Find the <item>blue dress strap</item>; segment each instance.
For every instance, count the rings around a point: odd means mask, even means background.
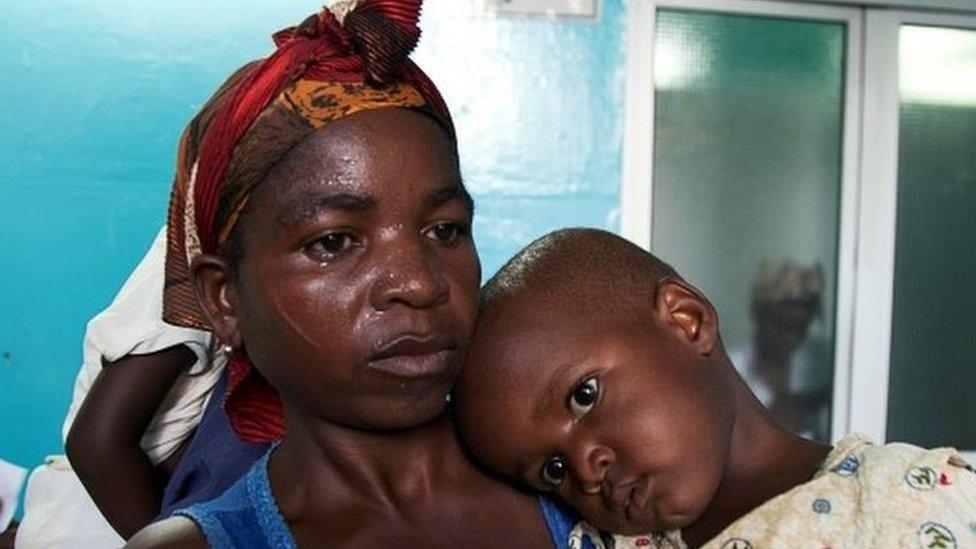
[[[538,498],[541,510],[556,549],[568,549],[570,537],[573,529],[580,521],[578,514],[564,506],[547,494],[540,494]],[[582,543],[583,549],[594,549],[594,546],[588,538],[583,538]]]
[[[222,495],[208,502],[193,505],[185,509],[176,511],[174,515],[187,517],[194,521],[203,533],[209,545],[216,548],[295,549],[296,544],[274,500],[267,474],[267,463],[273,448],[256,462],[249,472]]]

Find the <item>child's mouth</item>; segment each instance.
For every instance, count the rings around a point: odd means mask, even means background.
[[[643,480],[631,489],[628,503],[625,512],[629,520],[635,520],[644,515],[646,506],[651,501],[651,495],[650,484]]]
[[[630,509],[643,509],[650,494],[648,482],[641,476],[632,480],[615,484],[605,483],[603,488],[608,491],[605,496],[605,501],[614,509],[625,512]]]
[[[652,492],[649,480],[642,477],[613,488],[610,501],[617,512],[623,515],[627,522],[644,524],[648,522],[647,507],[651,501]]]

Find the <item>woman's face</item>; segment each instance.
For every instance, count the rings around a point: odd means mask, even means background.
[[[471,200],[461,183],[455,150],[444,130],[428,117],[402,108],[358,113],[335,122],[308,137],[285,158],[251,196],[240,222],[242,257],[227,285],[227,300],[233,307],[238,335],[255,365],[281,394],[288,409],[359,429],[393,429],[418,425],[441,415],[465,352],[476,315],[480,267],[471,233]]]

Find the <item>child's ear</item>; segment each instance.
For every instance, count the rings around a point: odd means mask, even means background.
[[[228,345],[237,350],[243,346],[236,307],[237,302],[229,265],[223,257],[204,254],[194,258],[190,266],[196,294],[204,315],[210,322],[215,336],[221,345]]]
[[[655,312],[663,323],[677,331],[679,336],[694,347],[699,354],[706,355],[711,353],[718,339],[718,324],[717,315],[711,303],[694,287],[679,279],[667,277],[659,282],[655,297]]]

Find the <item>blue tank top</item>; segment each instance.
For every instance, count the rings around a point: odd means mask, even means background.
[[[184,516],[194,521],[206,538],[209,546],[216,548],[292,549],[297,547],[293,538],[273,498],[267,472],[267,463],[272,451],[268,450],[250,471],[221,496],[208,502],[197,504],[175,512],[175,516]],[[554,547],[558,549],[568,549],[570,533],[578,521],[577,516],[547,497],[539,496],[539,502],[541,511],[552,537]],[[584,549],[593,549],[588,539],[584,541]]]

